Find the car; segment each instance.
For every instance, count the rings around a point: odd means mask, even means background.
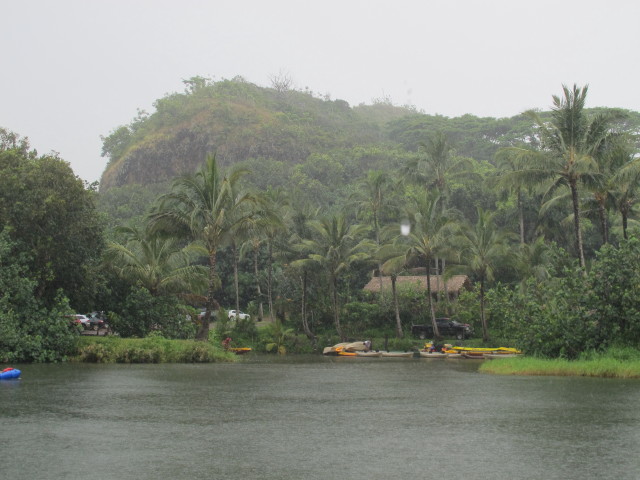
[[[236,310],[229,310],[228,313],[228,318],[231,320],[235,320],[237,317],[241,320],[250,319],[250,315],[239,311],[236,314]]]
[[[78,325],[80,325],[85,328],[88,328],[90,324],[89,318],[87,316],[80,314],[70,314],[72,315],[68,315],[64,316],[70,321],[68,322]]]
[[[108,328],[107,320],[103,313],[104,312],[94,312],[85,316],[88,318],[88,325],[84,328],[89,328],[93,330],[98,330]]]
[[[459,340],[461,340],[473,336],[473,328],[468,324],[464,324],[451,319],[447,317],[443,317],[435,319],[440,335],[444,337],[454,337]],[[412,325],[411,329],[411,333],[421,339],[432,338],[434,335],[432,323],[429,323],[421,325]]]
[[[204,308],[200,308],[200,310],[197,316],[198,320],[200,320],[200,321],[204,319],[206,314],[206,308],[202,307]],[[215,321],[217,317],[217,312],[218,311],[215,310],[211,311],[210,319],[211,321]]]

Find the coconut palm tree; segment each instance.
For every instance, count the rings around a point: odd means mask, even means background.
[[[461,231],[456,242],[460,249],[460,260],[478,280],[480,284],[480,314],[483,332],[483,340],[488,342],[489,336],[485,311],[485,287],[487,282],[493,280],[494,271],[498,263],[507,256],[508,241],[511,235],[498,230],[494,223],[494,214],[478,207],[477,214],[477,220],[474,226],[466,225]]]
[[[451,182],[458,178],[472,176],[473,169],[470,159],[455,155],[454,150],[445,133],[438,131],[428,137],[426,141],[420,144],[421,154],[410,159],[403,168],[404,174],[411,179],[413,183],[421,184],[428,188],[436,188],[441,197],[441,207],[443,211],[447,208]]]
[[[283,203],[278,203],[275,199],[286,202],[280,192],[274,194],[272,190],[256,196],[257,201],[254,215],[244,222],[238,232],[241,239],[245,239],[241,249],[241,256],[245,256],[249,250],[252,254],[258,304],[258,317],[260,321],[264,318],[263,299],[264,295],[261,288],[261,280],[263,276],[259,271],[258,257],[261,249],[266,245],[268,253],[267,289],[266,295],[271,316],[273,313],[272,288],[273,268],[273,243],[275,236],[285,228],[283,220]]]
[[[620,137],[610,152],[611,161],[615,166],[615,172],[611,183],[613,187],[610,193],[613,204],[621,216],[623,236],[625,240],[628,239],[628,221],[635,205],[640,201],[640,160],[636,156],[637,150],[630,139],[626,137]]]
[[[143,286],[154,296],[171,293],[178,294],[184,294],[200,288],[206,283],[206,272],[199,266],[193,264],[195,257],[193,250],[181,246],[177,239],[152,232],[149,226],[141,230],[135,227],[121,227],[116,230],[125,239],[123,243],[111,242],[107,245],[105,259],[109,264],[122,277],[138,283]]]
[[[529,179],[520,175],[511,175],[511,173],[522,171],[530,167],[530,162],[536,160],[536,152],[526,149],[516,149],[508,147],[499,149],[496,155],[496,160],[498,168],[500,169],[499,176],[490,179],[489,183],[496,186],[501,189],[511,192],[516,197],[516,206],[518,214],[518,220],[520,243],[523,246],[526,242],[525,222],[524,213],[524,198],[525,192],[528,188]]]
[[[330,293],[335,327],[339,336],[344,339],[343,333],[340,322],[340,309],[338,284],[341,277],[353,262],[370,258],[368,251],[373,250],[371,241],[361,240],[367,229],[365,225],[350,225],[343,214],[337,214],[323,219],[310,221],[308,224],[313,232],[313,239],[302,239],[300,248],[309,252],[306,258],[292,262],[294,266],[304,266],[320,268],[325,272]]]
[[[442,210],[439,203],[442,197],[436,192],[425,192],[424,194],[414,197],[412,207],[408,213],[411,225],[411,230],[407,236],[405,255],[407,264],[411,264],[416,261],[421,262],[426,269],[427,301],[433,329],[435,337],[441,337],[437,326],[431,288],[431,265],[433,260],[439,256],[443,257],[450,256],[450,246],[449,239],[455,230],[457,214],[451,210]]]
[[[359,183],[359,188],[351,197],[355,202],[357,212],[366,214],[370,216],[374,234],[376,246],[379,248],[381,244],[381,217],[386,209],[390,206],[388,200],[390,194],[394,189],[393,181],[387,172],[375,170],[367,172],[367,177]],[[382,279],[380,275],[380,294],[382,297]],[[378,261],[378,271],[380,271],[382,265]]]
[[[218,305],[215,299],[215,292],[219,284],[217,272],[217,253],[221,247],[228,244],[237,227],[253,215],[252,205],[256,202],[255,198],[247,193],[236,195],[236,184],[247,171],[236,168],[227,174],[223,174],[218,168],[215,155],[209,155],[203,167],[194,174],[188,174],[181,176],[174,181],[170,192],[160,197],[158,206],[150,218],[155,228],[190,240],[203,256],[207,257],[209,265],[206,310],[205,318],[196,336],[200,340],[207,340],[211,313]]]
[[[308,318],[308,290],[309,278],[313,271],[313,262],[308,260],[308,255],[312,253],[304,242],[312,238],[312,232],[309,226],[310,221],[318,217],[319,209],[313,209],[303,201],[296,199],[289,203],[286,213],[286,223],[289,235],[287,239],[278,245],[278,254],[287,264],[292,274],[297,276],[300,282],[301,300],[301,322],[304,333],[314,344],[316,339],[309,325]]]
[[[590,118],[584,111],[588,87],[578,88],[575,84],[572,89],[563,85],[563,97],[554,95],[550,121],[546,122],[534,111],[525,112],[537,125],[543,149],[537,159],[537,164],[523,173],[532,181],[542,182],[552,180],[547,194],[552,194],[557,187],[563,186],[569,188],[572,204],[575,241],[581,268],[585,269],[585,259],[580,219],[581,215],[579,188],[581,184],[598,174],[597,157],[602,154],[606,143],[612,134],[611,128],[612,116],[603,113]]]
[[[395,234],[388,243],[381,245],[375,255],[377,260],[380,265],[380,279],[383,274],[389,276],[391,280],[392,297],[393,301],[396,325],[396,334],[397,338],[403,338],[403,332],[400,314],[396,284],[398,275],[406,269],[407,257],[406,259],[407,247],[402,241],[404,237],[398,235],[398,229],[394,228]]]

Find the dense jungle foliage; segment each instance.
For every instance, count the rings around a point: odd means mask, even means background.
[[[616,345],[637,347],[640,340],[640,318],[636,309],[640,293],[640,242],[636,225],[639,188],[638,134],[640,114],[620,109],[586,109],[587,88],[564,87],[549,111],[529,111],[507,119],[432,116],[385,101],[351,107],[345,102],[290,89],[284,81],[263,89],[240,78],[215,82],[196,76],[185,82],[185,91],[157,100],[154,113],[141,112],[129,125],[117,127],[103,141],[103,153],[109,160],[98,189],[81,183],[61,158],[38,157],[25,139],[3,129],[0,155],[2,236],[0,240],[3,292],[0,319],[0,360],[50,361],[66,357],[75,333],[63,316],[72,312],[106,311],[119,336],[215,340],[231,336],[236,344],[249,344],[263,351],[312,351],[341,339],[384,338],[399,345],[417,344],[408,338],[411,324],[435,323],[435,317],[450,316],[471,325],[484,343],[510,343],[533,355],[570,358]],[[375,271],[396,282],[397,277],[420,274],[435,278],[437,286],[456,273],[469,276],[471,287],[452,302],[440,287],[388,289],[378,293],[363,290]],[[251,321],[226,321],[228,308],[251,313]],[[401,234],[401,222],[410,230]]]

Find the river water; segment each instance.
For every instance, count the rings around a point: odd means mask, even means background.
[[[24,365],[21,381],[0,381],[0,478],[8,480],[67,479],[297,479],[396,479],[411,478],[538,479],[640,479],[640,380],[543,377],[502,377],[477,373],[477,361],[387,358],[346,358],[311,356],[252,356],[237,364],[95,365],[88,364]]]

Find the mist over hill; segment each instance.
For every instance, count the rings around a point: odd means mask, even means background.
[[[167,181],[182,173],[195,171],[202,164],[207,154],[215,153],[221,166],[243,163],[254,172],[254,183],[263,188],[276,187],[283,177],[294,174],[292,167],[299,166],[298,172],[322,183],[332,180],[331,171],[348,178],[360,176],[370,169],[389,170],[397,169],[407,156],[413,156],[427,136],[435,131],[444,132],[459,155],[491,163],[498,147],[511,145],[530,139],[532,135],[531,121],[523,115],[500,119],[476,117],[470,114],[454,118],[425,114],[410,106],[396,106],[384,99],[368,105],[351,106],[343,100],[315,96],[312,92],[293,90],[285,83],[276,83],[270,87],[260,87],[239,77],[214,82],[201,77],[185,80],[185,92],[168,95],[155,101],[153,114],[141,111],[130,124],[115,128],[103,141],[103,155],[110,159],[99,183],[103,192],[111,188],[133,184],[147,185]],[[632,116],[633,127],[637,130],[640,120],[637,113]]]

